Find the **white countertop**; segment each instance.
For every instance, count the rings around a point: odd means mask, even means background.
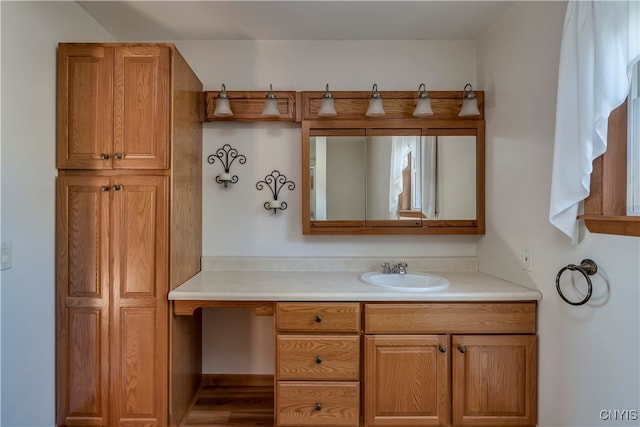
[[[448,279],[450,283],[448,289],[432,291],[400,291],[368,284],[360,280],[362,271],[242,271],[202,271],[169,293],[168,300],[257,301],[512,301],[539,300],[543,297],[540,292],[478,272],[439,272],[435,273]]]

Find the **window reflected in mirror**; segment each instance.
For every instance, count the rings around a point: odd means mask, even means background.
[[[367,221],[408,220],[417,226],[422,219],[422,194],[421,189],[422,175],[420,135],[373,135],[367,137],[366,152],[366,180],[367,184],[366,211],[366,217]]]

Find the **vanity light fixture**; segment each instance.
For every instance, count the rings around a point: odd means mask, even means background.
[[[275,94],[272,89],[272,84],[270,84],[270,88],[266,98],[263,110],[261,114],[265,117],[279,117],[280,113],[277,102],[277,98]]]
[[[285,210],[287,207],[287,203],[278,199],[280,191],[286,184],[288,189],[292,191],[295,189],[295,185],[292,181],[288,181],[286,176],[281,174],[278,170],[273,170],[270,174],[266,175],[264,180],[257,182],[256,187],[258,190],[262,190],[266,186],[269,188],[272,194],[272,200],[264,203],[264,208],[268,210],[273,209],[275,215],[278,210]]]
[[[473,116],[480,115],[476,95],[472,88],[472,85],[469,83],[465,85],[463,92],[463,99],[461,108],[458,116]]]
[[[412,116],[430,116],[434,114],[432,110],[430,97],[426,90],[426,85],[423,83],[421,83],[418,90],[419,92],[418,98],[415,109]]]
[[[369,103],[368,109],[365,116],[374,117],[384,116],[385,112],[383,106],[383,102],[380,94],[377,88],[377,83],[374,83]]]
[[[317,115],[324,117],[333,116],[337,115],[334,104],[333,96],[329,90],[329,85],[327,82],[326,86],[326,90],[323,95],[322,100],[321,107]]]
[[[221,90],[218,94],[216,102],[216,107],[214,112],[214,116],[219,117],[229,117],[234,115],[230,107],[229,100],[227,96],[225,84],[222,83]]]
[[[220,160],[224,168],[224,172],[215,177],[215,181],[219,184],[223,184],[226,189],[229,183],[237,183],[239,179],[237,175],[231,175],[230,170],[231,164],[237,159],[240,164],[244,164],[246,161],[246,157],[238,153],[237,149],[233,148],[228,144],[225,144],[214,153],[208,156],[208,163],[214,164],[216,158]]]

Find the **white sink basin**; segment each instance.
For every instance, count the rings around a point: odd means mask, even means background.
[[[404,274],[386,274],[376,271],[364,273],[360,276],[361,280],[372,285],[390,288],[403,291],[432,291],[446,289],[449,285],[449,281],[443,277],[431,274],[415,272],[411,272]]]

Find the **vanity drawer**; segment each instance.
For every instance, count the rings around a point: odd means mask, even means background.
[[[276,310],[276,323],[278,331],[319,332],[333,332],[356,333],[360,332],[360,303],[332,303],[278,303]]]
[[[288,381],[277,383],[276,421],[278,426],[352,426],[357,427],[359,423],[359,404],[360,390],[358,382],[305,382]]]
[[[463,333],[467,334],[480,333],[536,333],[536,302],[501,303],[492,303],[478,302],[480,303],[428,303],[406,304],[365,304],[365,330],[366,334],[383,333],[428,333],[432,334],[453,333]]]
[[[359,380],[360,342],[359,336],[320,336],[278,335],[276,339],[277,353],[277,378],[281,380],[285,379],[310,380]]]

